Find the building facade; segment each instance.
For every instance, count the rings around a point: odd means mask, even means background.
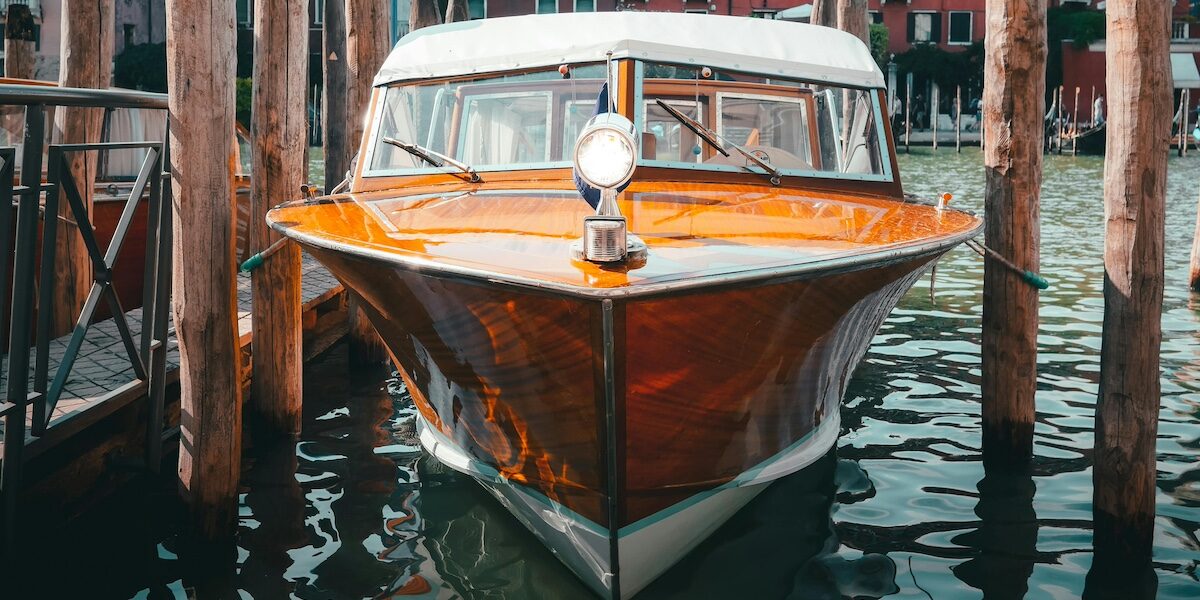
[[[165,0],[114,0],[115,23],[114,32],[114,56],[118,55],[128,46],[147,43],[165,43],[166,22],[165,17]],[[62,0],[0,0],[0,22],[3,22],[9,4],[25,4],[29,6],[36,23],[35,45],[37,56],[34,79],[54,81],[58,79],[61,50]],[[0,48],[0,62],[4,59]]]
[[[985,30],[985,10],[986,0],[869,0],[868,7],[871,22],[886,26],[889,32],[889,51],[893,54],[900,54],[919,44],[932,44],[946,51],[959,51],[983,39]]]

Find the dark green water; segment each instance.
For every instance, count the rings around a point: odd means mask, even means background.
[[[854,378],[843,407],[843,432],[836,451],[806,470],[777,483],[645,592],[639,598],[1074,598],[1083,594],[1092,559],[1090,459],[1100,346],[1103,227],[1101,159],[1049,157],[1042,205],[1043,273],[1054,285],[1042,295],[1035,466],[1030,477],[985,478],[979,454],[979,352],[982,261],[964,248],[951,253],[939,267],[932,301],[927,276],[890,317]],[[178,532],[178,509],[170,483],[148,484],[101,508],[75,531],[87,549],[84,560],[69,554],[71,578],[53,578],[39,589],[53,597],[87,590],[89,597],[199,598],[588,598],[588,592],[543,547],[474,483],[424,457],[412,439],[412,411],[399,384],[384,373],[349,374],[338,348],[307,372],[304,439],[297,445],[260,443],[248,451],[237,546],[200,556],[187,548]],[[1200,183],[1200,157],[1172,159],[1167,222],[1167,265],[1153,586],[1145,597],[1200,599],[1200,319],[1185,285]],[[929,195],[950,190],[960,206],[981,210],[983,176],[979,153],[902,156],[901,164],[908,191]]]

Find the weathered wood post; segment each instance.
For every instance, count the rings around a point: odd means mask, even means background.
[[[910,144],[912,128],[911,123],[911,79],[906,87],[905,114],[905,131],[904,140],[906,153],[910,153]]]
[[[264,216],[271,207],[301,196],[300,188],[307,180],[307,158],[308,0],[255,0],[254,50],[251,135],[252,161],[250,227],[250,247],[262,252],[281,237],[267,226]],[[274,432],[298,436],[301,426],[302,386],[302,350],[300,246],[287,242],[252,271],[252,376],[249,406],[255,419]]]
[[[1077,147],[1079,135],[1079,131],[1078,127],[1079,121],[1078,115],[1079,111],[1079,101],[1080,89],[1077,85],[1075,89],[1074,106],[1072,117],[1072,129],[1073,135],[1072,152],[1072,156],[1077,156]]]
[[[986,173],[985,210],[985,236],[988,245],[1014,264],[1036,273],[1039,261],[1039,201],[1042,171],[1044,96],[1046,59],[1046,0],[994,0],[988,4],[985,55],[984,116],[987,139],[984,157]],[[1038,291],[997,261],[985,261],[982,336],[982,417],[984,465],[991,467],[1020,467],[1027,463],[1032,454],[1037,366]]]
[[[1176,113],[1178,116],[1178,129],[1176,142],[1177,148],[1177,155],[1181,157],[1185,156],[1188,137],[1190,133],[1188,129],[1189,119],[1190,90],[1186,89],[1180,90],[1179,107]]]
[[[1058,154],[1061,155],[1063,150],[1064,120],[1063,109],[1064,95],[1064,86],[1060,85],[1057,91],[1057,97],[1058,99],[1056,104],[1057,116],[1057,126]]]
[[[173,287],[174,320],[180,353],[181,434],[179,473],[181,491],[188,502],[195,534],[204,539],[228,538],[234,534],[241,452],[241,385],[237,323],[234,247],[236,230],[232,182],[235,170],[232,153],[235,122],[235,0],[168,0],[166,5],[172,190],[175,209]]]
[[[837,27],[838,20],[837,13],[837,3],[841,0],[812,0],[813,7],[810,19],[811,24],[829,27]]]
[[[466,0],[449,0],[446,11],[445,20],[446,23],[466,21],[470,20],[469,6]]]
[[[358,153],[364,129],[364,119],[369,108],[373,79],[388,54],[390,47],[388,16],[390,12],[388,0],[345,0],[346,46],[346,81],[348,118],[344,125],[349,148]],[[384,362],[387,358],[384,345],[359,305],[361,299],[349,292],[348,312],[349,346],[352,364],[375,364]]]
[[[1159,0],[1110,0],[1107,5],[1107,89],[1111,92],[1106,136],[1105,183],[1105,303],[1093,473],[1095,558],[1092,570],[1126,573],[1130,567],[1149,567],[1151,555],[1155,512],[1155,446],[1160,400],[1160,362],[1161,318],[1164,282],[1164,211],[1171,118],[1171,72],[1169,60],[1170,3]]]
[[[346,5],[343,1],[333,0],[324,2],[323,43],[322,131],[323,139],[325,192],[329,193],[345,179],[353,149],[358,140],[349,138],[347,128],[350,119],[347,109],[347,100]]]
[[[956,87],[955,106],[955,111],[956,115],[955,124],[955,138],[956,152],[960,154],[962,149],[961,136],[962,107],[961,96],[961,86]]]
[[[1096,124],[1096,113],[1095,109],[1096,91],[1094,84],[1091,88],[1091,97],[1089,105],[1089,112],[1090,116],[1089,121],[1089,128],[1094,128]]]
[[[412,0],[410,4],[410,17],[409,22],[410,28],[410,32],[424,27],[441,24],[442,18],[439,5],[436,0]]]
[[[110,87],[115,16],[113,0],[64,0],[62,7],[59,84],[64,87],[72,87],[104,89]],[[77,227],[67,220],[59,220],[55,239],[57,279],[52,307],[52,329],[55,335],[60,335],[74,328],[93,281],[91,261]],[[100,141],[104,110],[95,108],[61,107],[56,112],[53,140],[62,143],[94,143]],[[86,208],[91,211],[97,160],[96,152],[73,152],[66,155],[70,165],[70,174],[74,177]]]
[[[940,109],[940,87],[935,83],[932,90],[931,97],[931,106],[930,115],[932,135],[932,148],[935,152],[938,148],[938,124]]]
[[[34,79],[36,63],[36,23],[28,5],[13,3],[8,5],[5,25],[4,54],[4,75],[9,78]]]
[[[837,28],[857,37],[870,47],[867,5],[867,0],[837,0],[836,9]],[[848,138],[850,125],[854,115],[853,97],[851,90],[844,90],[842,96],[842,106],[843,140]]]

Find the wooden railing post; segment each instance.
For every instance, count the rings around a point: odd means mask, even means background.
[[[9,78],[34,79],[36,68],[36,23],[28,5],[12,3],[8,5],[5,26],[4,53],[4,75]]]
[[[1104,314],[1093,470],[1094,492],[1093,504],[1095,556],[1092,573],[1122,573],[1150,566],[1155,512],[1155,444],[1161,395],[1160,372],[1161,319],[1164,281],[1164,209],[1172,107],[1168,33],[1171,26],[1171,4],[1160,0],[1109,0],[1107,7],[1107,88],[1110,92],[1105,165],[1105,243]]]
[[[993,0],[988,7],[987,18],[984,98],[986,191],[985,196],[985,232],[987,244],[1010,262],[1036,273],[1039,261],[1039,201],[1042,173],[1044,97],[1046,58],[1046,0]],[[1025,466],[1032,454],[1037,366],[1038,291],[997,261],[985,262],[982,334],[982,419],[984,463],[990,467]]]
[[[370,103],[373,79],[385,59],[390,48],[388,19],[389,11],[388,0],[345,0],[346,32],[346,78],[348,119],[345,124],[347,139],[352,148],[359,148],[363,135],[363,122]],[[376,364],[386,361],[386,353],[381,339],[370,323],[360,305],[362,299],[350,292],[348,303],[349,348],[352,362],[360,364]]]
[[[241,384],[236,303],[234,177],[233,147],[235,122],[234,84],[236,59],[233,0],[168,0],[166,6],[172,194],[176,215],[173,234],[173,304],[180,359],[181,433],[179,468],[180,489],[188,503],[193,531],[202,539],[228,538],[234,534],[241,452]]]
[[[251,133],[252,155],[250,247],[262,252],[281,237],[265,224],[266,211],[282,202],[298,198],[307,179],[306,108],[308,61],[308,0],[257,0],[255,6],[253,88]],[[301,427],[302,386],[302,348],[300,250],[295,243],[286,243],[252,272],[252,375],[249,408],[258,421],[277,434],[298,435]]]
[[[106,89],[110,86],[115,23],[114,0],[64,0],[62,5],[59,85],[67,87]],[[69,331],[75,325],[93,281],[91,263],[77,228],[65,220],[59,220],[56,253],[57,290],[52,307],[54,335],[60,335]],[[54,138],[59,143],[94,143],[100,141],[105,109],[73,107],[60,107],[56,112]],[[98,156],[96,152],[70,153],[70,171],[79,185],[87,210],[91,211]]]

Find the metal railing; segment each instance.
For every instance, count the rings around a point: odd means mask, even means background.
[[[106,301],[133,372],[132,383],[143,390],[149,403],[145,465],[154,471],[158,468],[162,445],[172,250],[169,186],[163,186],[169,149],[165,130],[161,141],[50,144],[46,156],[46,182],[42,181],[47,106],[167,109],[167,95],[109,90],[93,90],[0,84],[0,105],[24,105],[25,117],[19,187],[13,184],[16,163],[15,148],[0,148],[0,248],[6,253],[0,260],[0,290],[4,290],[10,256],[13,264],[11,298],[0,293],[0,336],[7,334],[7,390],[0,404],[0,415],[4,418],[3,457],[0,466],[0,495],[3,499],[3,533],[7,550],[15,549],[17,502],[26,443],[26,418],[31,416],[30,436],[39,437],[55,427],[50,422],[101,300]],[[68,158],[74,152],[145,149],[146,155],[107,248],[102,250],[78,181],[74,177]],[[69,213],[92,263],[93,283],[58,366],[52,372],[50,363],[57,238],[57,221]],[[138,205],[147,201],[147,217],[140,341],[135,341],[113,282],[117,258],[136,217]],[[16,197],[15,232],[11,208]]]

